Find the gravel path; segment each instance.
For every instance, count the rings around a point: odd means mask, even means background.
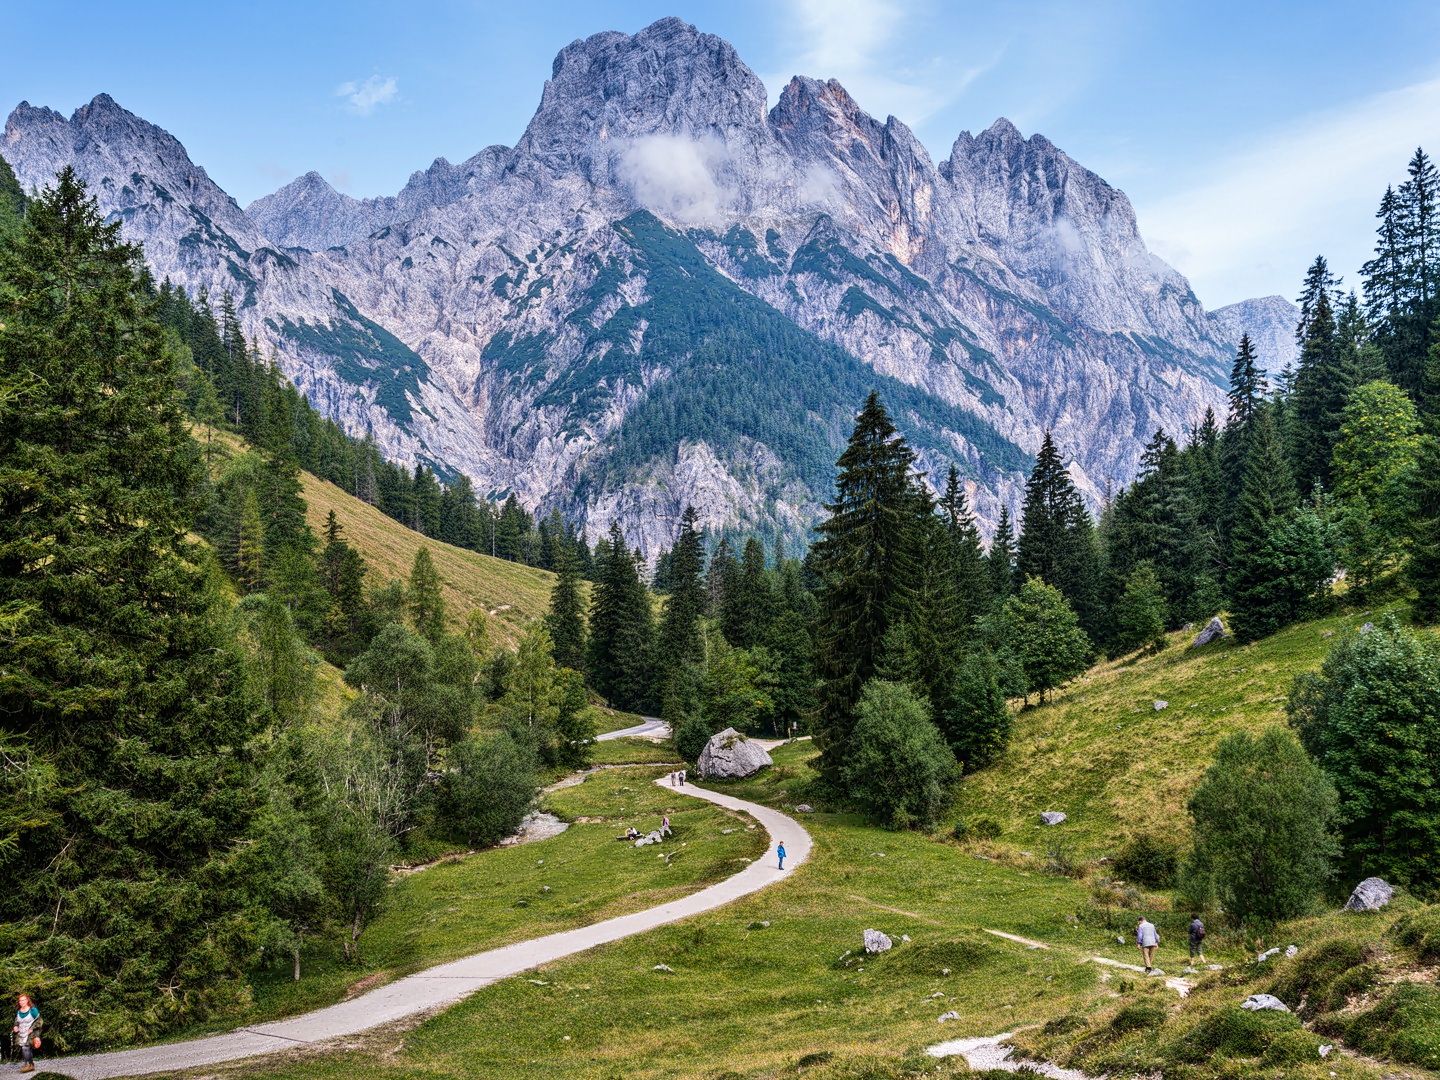
[[[93,1055],[46,1060],[41,1067],[53,1073],[88,1080],[176,1071],[270,1053],[288,1047],[321,1043],[450,1005],[492,983],[586,950],[720,907],[789,876],[807,859],[811,848],[810,836],[795,820],[769,808],[688,784],[677,792],[752,815],[771,837],[767,855],[724,881],[686,897],[647,910],[482,953],[431,968],[330,1007],[301,1016],[193,1041]],[[784,842],[788,861],[784,870],[777,870],[773,853],[775,843]],[[655,780],[669,790],[666,776]]]
[[[624,737],[638,736],[659,739],[669,738],[671,733],[669,725],[658,718],[644,717],[643,723],[631,727],[608,732],[596,736],[596,741],[606,741]]]

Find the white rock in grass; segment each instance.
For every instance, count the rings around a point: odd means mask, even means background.
[[[1040,819],[1043,824],[1049,826],[1056,825],[1065,821],[1067,817],[1066,813],[1053,811],[1040,812]]]
[[[1154,711],[1161,711],[1168,708],[1168,701],[1160,699],[1155,699],[1153,703]]]
[[[888,950],[892,947],[892,940],[884,933],[873,929],[867,929],[862,932],[865,952],[872,954]]]
[[[1289,1008],[1278,998],[1270,994],[1261,993],[1252,995],[1241,1004],[1241,1008],[1250,1011],[1267,1011],[1290,1012]]]
[[[1192,640],[1190,648],[1202,647],[1222,638],[1225,636],[1225,629],[1221,619],[1217,616],[1212,618],[1205,628]]]
[[[937,1019],[937,1023],[943,1023],[949,1020],[957,1020],[961,1018],[959,1013],[952,1010],[941,1014]]]
[[[1387,905],[1393,897],[1393,889],[1380,877],[1369,877],[1358,884],[1345,906],[1345,910],[1354,911],[1375,911]]]

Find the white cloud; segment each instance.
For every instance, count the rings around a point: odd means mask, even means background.
[[[360,116],[370,116],[378,106],[390,103],[395,100],[398,94],[398,79],[394,76],[382,77],[375,74],[360,83],[348,81],[337,86],[334,95],[345,99],[345,107],[351,112]]]
[[[1185,273],[1207,306],[1217,306],[1252,296],[1295,293],[1306,265],[1323,252],[1348,286],[1360,284],[1355,272],[1373,247],[1373,215],[1385,186],[1404,179],[1404,167],[1417,145],[1440,145],[1440,77],[1364,99],[1344,108],[1313,116],[1272,137],[1252,139],[1262,147],[1209,163],[1187,188],[1137,207],[1140,225],[1151,248]]]
[[[788,0],[789,17],[795,28],[791,39],[805,43],[805,47],[785,60],[786,68],[763,77],[773,97],[796,74],[840,81],[862,108],[877,116],[895,115],[914,128],[954,100],[995,61],[968,68],[938,57],[915,64],[915,39],[910,33],[897,41],[897,34],[911,19],[907,3],[896,0]]]
[[[637,203],[672,221],[688,224],[714,224],[732,203],[731,192],[716,179],[727,159],[724,145],[712,137],[693,139],[684,136],[656,134],[633,139],[620,153],[620,176],[631,185]]]

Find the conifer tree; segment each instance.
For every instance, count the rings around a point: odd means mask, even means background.
[[[416,553],[406,593],[406,605],[413,629],[434,645],[446,631],[447,613],[440,580],[427,547],[421,547]]]
[[[1263,407],[1266,383],[1257,361],[1253,343],[1247,334],[1242,334],[1230,378],[1228,418],[1220,444],[1219,456],[1224,488],[1222,500],[1222,547],[1227,558],[1235,521],[1235,514],[1248,460],[1250,435],[1257,415]]]
[[[704,557],[700,532],[696,527],[698,516],[693,506],[687,506],[682,515],[680,529],[672,549],[671,586],[657,638],[658,654],[656,658],[656,699],[661,704],[662,716],[678,721],[681,711],[687,711],[687,702],[682,677],[686,665],[699,664],[703,658],[704,650],[701,622],[706,613],[706,591],[702,576]]]
[[[243,497],[243,508],[239,524],[237,547],[237,578],[242,588],[249,593],[262,588],[265,580],[264,535],[258,500],[254,489],[245,489]]]
[[[820,538],[811,549],[812,565],[820,580],[816,649],[820,680],[815,738],[822,753],[822,770],[832,781],[839,779],[853,722],[853,711],[865,683],[875,674],[881,646],[896,614],[897,601],[909,575],[907,541],[913,518],[910,471],[915,456],[892,422],[877,393],[872,390],[860,412],[846,448],[837,462],[836,499],[826,507],[830,516],[816,528]]]
[[[722,632],[731,643],[744,632],[743,627],[745,615],[741,608],[738,587],[739,565],[727,537],[723,536],[710,558],[706,576],[707,600],[710,610],[718,615]]]
[[[553,646],[555,663],[560,667],[579,671],[583,669],[585,653],[585,625],[578,568],[567,547],[562,544],[556,547],[553,554],[557,579],[552,591],[550,608],[545,621]]]
[[[18,226],[25,213],[26,199],[24,192],[8,162],[0,156],[0,229]]]
[[[636,562],[629,551],[618,523],[612,523],[609,534],[597,543],[597,582],[593,592],[590,612],[587,669],[598,692],[617,708],[639,711],[648,708],[650,695],[650,657],[652,649],[653,621],[649,593],[640,579]]]
[[[1345,353],[1342,349],[1331,299],[1338,281],[1330,273],[1325,258],[1317,257],[1307,274],[1300,301],[1301,316],[1295,337],[1300,350],[1293,391],[1288,400],[1288,454],[1298,491],[1308,493],[1317,482],[1327,488],[1331,487],[1330,466],[1344,405],[1354,385],[1353,372],[1347,369]]]
[[[1027,486],[1017,553],[1017,574],[1025,579],[1038,578],[1061,591],[1088,631],[1095,628],[1095,591],[1098,573],[1097,554],[1090,516],[1073,484],[1048,429]]]
[[[968,628],[988,611],[994,596],[991,578],[988,573],[978,531],[956,468],[953,462],[947,474],[945,491],[940,502],[940,509],[944,519],[960,607],[959,623],[962,628]]]
[[[1015,572],[1014,559],[1014,536],[1008,506],[1002,504],[995,533],[986,558],[986,567],[991,589],[996,602],[1001,601],[1014,591]]]
[[[13,871],[0,892],[0,930],[13,980],[37,990],[74,1048],[150,1035],[242,1004],[248,933],[229,859],[258,805],[251,746],[264,717],[249,694],[240,652],[209,576],[204,552],[189,539],[201,479],[199,450],[188,432],[174,384],[173,359],[138,247],[121,242],[119,223],[107,224],[70,167],[27,208],[24,224],[0,244],[0,595],[8,625],[0,644],[0,740],[22,745],[53,782],[8,853]],[[169,988],[164,1009],[156,1009],[156,986]]]

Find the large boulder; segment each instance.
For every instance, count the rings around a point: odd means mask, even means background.
[[[1215,615],[1207,625],[1191,642],[1190,648],[1202,647],[1223,638],[1226,632],[1223,624],[1219,617]]]
[[[698,762],[701,779],[737,779],[750,776],[773,763],[768,753],[753,741],[731,727],[711,737],[700,754]]]
[[[1350,911],[1375,911],[1387,905],[1393,897],[1393,889],[1380,877],[1371,877],[1359,882],[1344,908]]]

